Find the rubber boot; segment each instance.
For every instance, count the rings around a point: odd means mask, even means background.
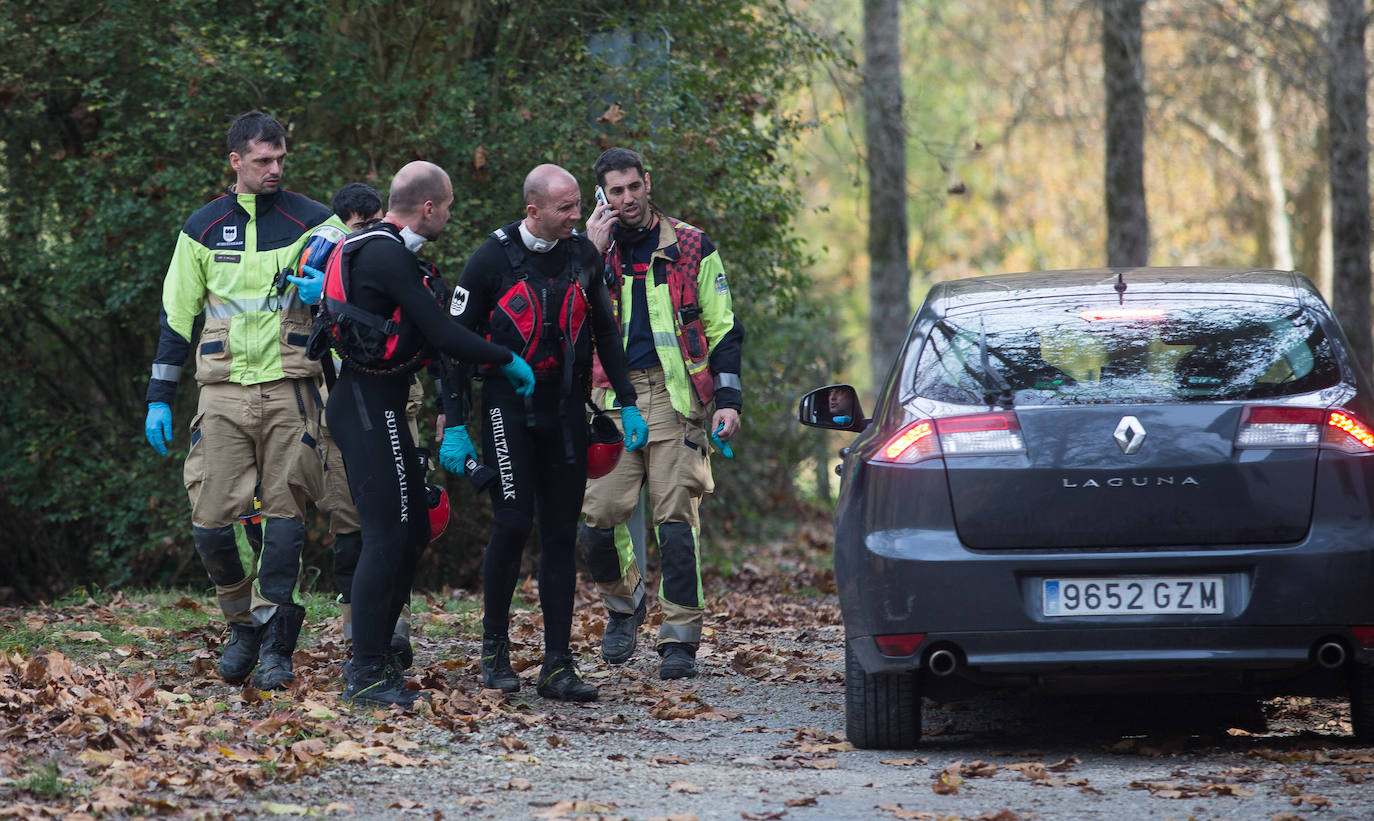
[[[274,614],[261,630],[262,641],[257,670],[253,677],[253,685],[261,690],[283,689],[295,679],[292,658],[305,615],[304,607],[292,604],[279,604]]]
[[[603,636],[601,648],[603,659],[609,664],[622,664],[632,656],[637,645],[638,628],[643,622],[646,615],[647,599],[642,597],[633,614],[610,611]]]
[[[596,687],[583,681],[578,677],[571,654],[565,653],[545,658],[536,691],[543,697],[562,701],[583,702],[596,701],[599,694]]]
[[[387,707],[395,705],[410,709],[417,695],[407,688],[404,678],[398,675],[390,664],[367,667],[351,666],[343,695],[344,700],[355,704]]]
[[[223,645],[218,669],[224,680],[231,684],[240,684],[247,678],[257,664],[261,638],[259,629],[252,625],[230,624],[232,633],[228,642]]]
[[[484,634],[480,662],[481,677],[484,689],[496,689],[506,693],[517,692],[521,686],[520,678],[513,670],[509,661],[509,638],[505,635]]]
[[[658,649],[662,658],[659,670],[659,678],[665,680],[695,677],[697,673],[695,659],[696,647],[690,644],[676,642],[662,644]]]

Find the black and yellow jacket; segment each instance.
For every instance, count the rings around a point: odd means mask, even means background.
[[[285,190],[261,195],[227,193],[199,209],[184,224],[165,278],[162,295],[161,333],[145,401],[171,403],[187,355],[194,321],[203,310],[206,320],[197,346],[196,379],[202,384],[228,381],[248,385],[288,378],[314,378],[320,372],[320,363],[308,359],[305,352],[311,326],[311,309],[299,300],[293,285],[281,290],[280,273],[285,269],[294,274],[300,253],[312,229],[330,219],[344,227],[328,208],[302,195]]]

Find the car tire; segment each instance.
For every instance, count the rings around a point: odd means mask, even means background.
[[[921,697],[917,672],[873,674],[866,674],[846,640],[846,675],[845,679],[846,727],[848,739],[855,747],[873,749],[909,749],[918,746],[921,730]]]
[[[1350,688],[1350,705],[1352,729],[1354,738],[1363,742],[1374,742],[1374,668],[1356,663],[1351,665],[1349,682]]]

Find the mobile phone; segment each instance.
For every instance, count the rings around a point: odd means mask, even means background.
[[[603,213],[615,219],[617,212],[609,207],[609,203],[601,186],[599,185],[595,187],[595,198],[597,203],[608,208]]]

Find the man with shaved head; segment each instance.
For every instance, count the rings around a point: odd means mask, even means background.
[[[576,570],[573,550],[587,471],[588,424],[584,404],[590,390],[593,342],[629,416],[637,413],[609,297],[594,246],[572,230],[581,217],[579,188],[576,179],[562,167],[545,163],[531,170],[524,181],[524,218],[498,229],[469,257],[449,308],[463,325],[512,350],[535,371],[534,395],[522,398],[500,379],[485,378],[482,389],[484,461],[500,473],[490,490],[495,516],[483,566],[484,605],[481,671],[483,686],[512,693],[522,686],[509,661],[508,613],[520,570],[523,549],[538,510],[540,537],[539,597],[544,619],[544,657],[536,692],[547,698],[569,701],[595,701],[599,691],[578,677],[569,644]],[[641,430],[626,429],[629,448],[639,447],[648,433],[641,423]]]
[[[326,265],[323,313],[334,323],[330,341],[344,363],[328,402],[326,419],[344,460],[352,496],[361,522],[362,550],[352,582],[353,647],[343,698],[363,704],[409,706],[415,698],[404,680],[402,662],[389,653],[392,630],[408,598],[421,552],[432,536],[424,472],[411,431],[404,421],[411,374],[437,352],[456,360],[489,364],[510,381],[514,395],[533,391],[534,377],[525,361],[452,321],[442,307],[447,297],[433,267],[416,257],[425,242],[437,238],[448,220],[453,194],[447,173],[430,162],[412,162],[401,169],[392,181],[387,215],[375,228],[350,235],[336,246]],[[448,431],[439,458],[447,470],[462,473],[466,430],[459,436]],[[446,407],[454,419],[463,412]]]

